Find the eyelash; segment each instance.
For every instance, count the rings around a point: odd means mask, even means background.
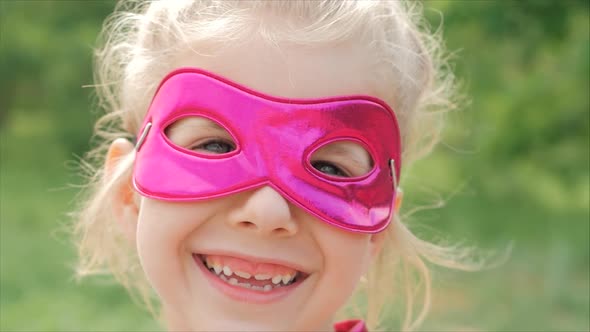
[[[209,139],[202,143],[199,143],[194,145],[189,149],[192,150],[201,150],[214,154],[223,154],[228,153],[235,150],[236,148],[234,144],[233,143],[223,139],[216,138],[214,139]],[[227,151],[221,152],[212,151],[205,148],[205,146],[210,145],[208,144],[213,144],[215,143],[225,145],[229,147]]]
[[[338,177],[350,177],[350,176],[346,171],[330,162],[321,160],[317,161],[311,162],[312,167],[313,167],[317,170],[325,174]],[[321,168],[325,166],[333,167],[336,171],[336,174],[326,173],[328,172],[322,172]]]

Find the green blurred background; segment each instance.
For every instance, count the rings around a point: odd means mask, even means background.
[[[435,270],[436,290],[433,310],[422,330],[530,330],[589,331],[589,112],[589,1],[425,1],[426,13],[433,26],[439,26],[442,12],[448,48],[452,51],[456,71],[472,101],[467,108],[449,115],[445,140],[431,156],[417,163],[404,180],[407,208],[447,200],[443,208],[413,214],[411,224],[426,238],[434,236],[430,229],[481,248],[502,250],[512,245],[511,257],[499,268],[473,273]],[[115,6],[113,1],[1,1],[0,5],[1,63],[0,86],[1,182],[0,331],[154,330],[159,328],[149,315],[133,305],[121,288],[96,277],[79,284],[72,278],[76,255],[65,233],[61,231],[77,191],[66,184],[83,182],[70,165],[88,149],[92,123],[97,118],[92,91],[81,87],[91,83],[91,53],[102,22]]]

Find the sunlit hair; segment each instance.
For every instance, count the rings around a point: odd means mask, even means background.
[[[234,45],[254,34],[280,49],[281,43],[311,46],[358,40],[366,45],[378,95],[392,106],[398,118],[402,134],[404,173],[412,162],[428,154],[439,139],[444,114],[455,107],[455,86],[453,76],[447,67],[439,33],[431,33],[423,20],[421,6],[414,2],[388,1],[345,1],[337,0],[315,1],[218,1],[214,0],[131,2],[120,2],[105,23],[95,56],[95,84],[100,108],[106,113],[95,125],[95,146],[81,165],[90,176],[88,186],[75,217],[74,233],[79,252],[78,276],[97,274],[110,274],[155,313],[152,291],[142,271],[135,251],[114,222],[111,200],[116,199],[115,188],[129,184],[135,153],[125,156],[107,179],[103,171],[104,157],[109,144],[117,137],[135,138],[156,87],[164,76],[174,68],[175,54],[190,51],[203,55],[205,50],[220,50],[226,45]],[[466,261],[466,251],[457,248],[441,246],[424,241],[413,235],[396,214],[391,225],[385,232],[384,248],[357,293],[368,303],[364,317],[370,330],[378,330],[384,305],[394,299],[404,299],[406,313],[399,328],[410,331],[423,320],[429,308],[431,279],[427,262],[458,269],[471,269],[476,267]]]

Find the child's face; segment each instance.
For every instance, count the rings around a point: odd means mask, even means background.
[[[125,218],[132,229],[142,266],[150,282],[163,302],[170,329],[195,330],[331,330],[332,316],[348,299],[378,248],[381,236],[343,231],[320,220],[291,203],[270,187],[266,186],[220,198],[188,203],[172,203],[141,197],[138,215]],[[228,49],[213,57],[199,56],[189,52],[177,58],[174,67],[189,66],[203,68],[251,88],[272,95],[294,98],[316,98],[340,95],[360,94],[378,96],[371,84],[371,69],[365,48],[351,44],[313,49],[299,46],[283,47],[280,52],[258,40]],[[218,276],[206,269],[203,262],[208,256],[210,264],[227,265],[233,272],[243,270],[262,278],[297,275],[292,285],[266,291],[228,285]],[[352,146],[349,151],[362,161],[367,156]],[[269,284],[269,280],[257,281],[251,276],[252,284]],[[168,135],[182,135],[180,125],[177,132]]]

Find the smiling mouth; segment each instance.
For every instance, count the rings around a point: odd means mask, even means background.
[[[298,284],[306,278],[307,274],[297,270],[287,267],[273,264],[259,263],[254,263],[233,257],[225,256],[197,254],[193,254],[194,258],[202,263],[204,268],[211,274],[228,285],[243,289],[260,293],[269,293],[281,289],[286,290],[294,285]]]

